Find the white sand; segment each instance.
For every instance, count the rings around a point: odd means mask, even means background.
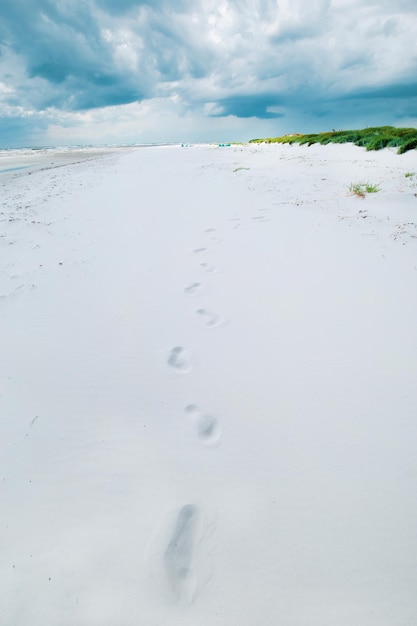
[[[400,157],[390,150],[371,154],[353,146],[143,147],[53,169],[1,173],[0,368],[0,624],[12,626],[411,626],[417,616],[417,177],[404,177],[407,171],[417,171],[416,152]],[[381,191],[359,200],[348,192],[350,182],[380,183]]]

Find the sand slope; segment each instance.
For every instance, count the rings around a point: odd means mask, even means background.
[[[404,175],[417,170],[415,154],[369,153],[353,146],[270,146],[139,148],[53,169],[2,173],[0,300],[0,477],[1,483],[0,584],[0,622],[8,626],[198,626],[276,626],[410,626],[417,613],[416,527],[417,271],[417,177]],[[381,184],[381,192],[359,199],[349,194],[349,183],[362,181]]]

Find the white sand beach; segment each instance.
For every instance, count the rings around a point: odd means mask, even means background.
[[[417,152],[398,156],[393,149],[372,153],[351,145],[251,145],[150,147],[67,154],[65,164],[52,153],[27,161],[18,153],[2,153],[0,180],[0,346],[0,625],[9,626],[412,626],[417,614]],[[349,192],[351,182],[378,184],[381,191],[359,198]]]

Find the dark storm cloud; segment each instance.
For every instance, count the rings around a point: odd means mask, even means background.
[[[413,82],[398,84],[394,83],[371,89],[362,89],[356,92],[349,94],[348,98],[365,99],[409,99],[417,97],[417,79]]]
[[[184,76],[201,77],[205,75],[205,65],[209,55],[188,42],[181,23],[175,19],[188,3],[148,2],[133,0],[122,1],[100,0],[92,2],[41,0],[31,3],[26,0],[3,0],[0,6],[0,35],[1,47],[15,53],[24,65],[28,79],[42,79],[49,84],[43,100],[39,98],[39,90],[33,102],[38,106],[56,106],[70,110],[130,103],[153,95],[159,82],[180,81]],[[118,60],[118,54],[127,46],[137,57],[135,64],[124,63]],[[123,21],[127,12],[143,11],[127,24]],[[129,30],[126,42],[119,33],[114,34],[114,26]],[[114,16],[122,16],[120,21],[116,23],[110,18]],[[105,16],[97,8],[108,12]]]
[[[77,109],[131,102],[142,97],[143,93],[137,80],[128,74],[118,71],[114,64],[111,48],[104,39],[87,3],[60,3],[49,0],[42,0],[32,3],[21,0],[4,0],[0,6],[0,33],[2,47],[11,49],[23,61],[28,79],[42,78],[49,85],[39,106],[56,106],[71,109]],[[24,84],[21,89],[27,92],[28,84]],[[39,101],[39,94],[35,94],[34,100]]]

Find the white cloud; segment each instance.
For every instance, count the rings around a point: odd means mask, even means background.
[[[13,86],[9,84],[3,83],[5,82],[0,82],[0,95],[3,94],[10,94],[14,93],[15,90]]]

